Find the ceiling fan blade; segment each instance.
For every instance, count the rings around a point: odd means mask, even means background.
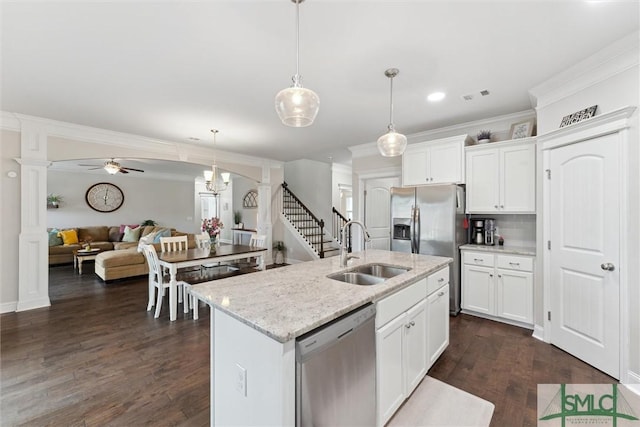
[[[96,170],[103,169],[103,167],[101,166],[97,167],[93,167],[87,170]]]
[[[125,168],[120,168],[119,171],[120,173],[124,173],[125,174],[130,173],[124,169],[127,169]]]
[[[97,165],[93,164],[95,165],[85,164],[78,164],[78,166],[87,167],[102,167],[105,165]]]
[[[126,167],[121,167],[121,169],[124,169],[129,171],[144,172],[144,170],[132,168]]]

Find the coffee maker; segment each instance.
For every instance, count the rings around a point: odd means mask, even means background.
[[[472,243],[477,244],[485,244],[485,219],[473,219],[472,222],[473,227],[472,228],[472,234],[471,239]]]
[[[489,218],[484,219],[484,244],[487,245],[491,245],[491,246],[495,245],[495,234],[496,228],[495,223],[495,219]]]

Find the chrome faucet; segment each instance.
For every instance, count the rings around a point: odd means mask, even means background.
[[[365,241],[364,249],[366,252],[366,242],[369,242],[371,239],[370,235],[365,225],[360,221],[354,220],[350,220],[343,226],[342,231],[342,239],[340,249],[340,263],[342,267],[346,267],[348,260],[354,258],[359,258],[348,254],[348,250],[346,246],[346,231],[348,227],[352,224],[358,224],[362,228],[364,235],[364,243]]]

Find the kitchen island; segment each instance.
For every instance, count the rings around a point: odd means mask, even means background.
[[[379,301],[409,286],[446,267],[453,260],[448,258],[375,250],[352,254],[359,258],[352,259],[347,267],[341,267],[339,256],[201,284],[192,287],[193,293],[211,306],[211,425],[295,425],[295,342],[296,338],[368,303]],[[411,269],[376,285],[361,286],[328,279],[327,275],[372,262]]]

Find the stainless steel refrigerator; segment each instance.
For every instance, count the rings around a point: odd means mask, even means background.
[[[435,186],[427,186],[396,188],[391,188],[391,251],[397,251],[442,256],[453,258],[454,262],[450,266],[450,312],[457,315],[460,310],[461,293],[460,284],[460,261],[459,246],[466,243],[466,231],[463,227],[465,209],[464,205],[465,197],[463,187],[455,185],[439,185]]]

